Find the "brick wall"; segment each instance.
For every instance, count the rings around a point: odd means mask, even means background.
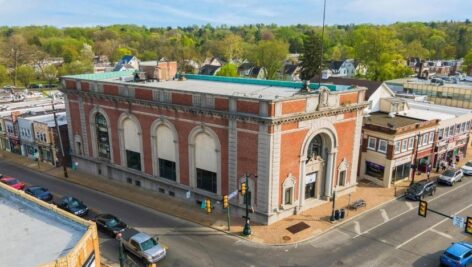
[[[259,114],[259,102],[248,101],[242,100],[237,100],[237,112],[246,113]]]
[[[153,97],[152,90],[148,89],[136,88],[135,91],[135,98],[145,100],[153,100]]]
[[[172,103],[180,105],[192,106],[192,95],[179,93],[173,92],[172,95]]]
[[[351,104],[357,103],[358,101],[358,92],[353,92],[355,93],[344,93],[340,95],[340,105]]]
[[[352,154],[353,150],[354,139],[355,135],[354,136],[356,125],[356,120],[351,120],[349,121],[342,122],[334,124],[338,137],[338,150],[335,168],[334,174],[336,178],[334,181],[337,181],[338,168],[340,164],[344,158],[350,163],[350,169],[357,166],[352,166],[353,158]],[[351,178],[355,180],[355,177],[350,177],[350,172],[347,172],[346,177],[346,181],[349,181]]]
[[[283,102],[282,105],[282,114],[298,113],[303,112],[305,111],[306,107],[306,100],[304,99],[300,100],[291,101]]]
[[[115,95],[119,95],[119,91],[118,86],[114,85],[112,85],[104,84],[103,86],[103,90],[104,94]]]

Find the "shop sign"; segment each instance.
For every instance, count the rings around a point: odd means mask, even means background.
[[[398,159],[396,159],[395,164],[395,166],[401,165],[405,163],[409,163],[413,160],[412,159],[411,155],[409,155]]]
[[[307,174],[305,178],[305,184],[308,184],[316,182],[317,174],[317,172],[314,172]]]

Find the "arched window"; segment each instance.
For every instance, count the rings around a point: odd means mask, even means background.
[[[176,181],[176,152],[173,133],[171,129],[164,125],[162,125],[157,128],[157,154],[159,170],[159,176],[171,180]]]
[[[197,188],[208,191],[213,193],[217,193],[217,186],[218,160],[217,145],[214,139],[209,135],[205,133],[201,133],[196,136],[195,141],[195,161],[197,184]]]
[[[322,139],[320,135],[318,135],[314,137],[310,143],[308,148],[307,159],[309,160],[314,157],[316,158],[318,156],[322,157],[322,149],[323,145],[322,143]]]
[[[127,167],[137,170],[141,171],[141,154],[140,139],[139,141],[140,135],[136,123],[132,120],[128,118],[124,120],[123,124],[124,138],[124,147],[126,155],[126,159]]]
[[[96,139],[98,151],[98,157],[108,159],[110,159],[110,147],[109,136],[108,127],[106,119],[101,113],[97,113],[95,117]]]

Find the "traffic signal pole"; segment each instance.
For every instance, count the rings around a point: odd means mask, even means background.
[[[230,207],[228,204],[227,211],[227,222],[228,232],[230,232]]]

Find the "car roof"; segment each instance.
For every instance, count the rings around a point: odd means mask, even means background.
[[[141,232],[133,236],[133,239],[139,243],[143,242],[149,239],[150,238],[152,237],[144,233]]]
[[[6,177],[1,178],[1,180],[6,181],[7,181],[11,180],[16,179],[16,178],[8,176]]]
[[[471,250],[472,250],[472,244],[470,244],[463,242],[459,242],[451,245],[446,251],[456,256],[461,256],[465,253]]]
[[[25,189],[35,190],[33,189],[46,189],[40,186],[29,186]]]
[[[100,218],[107,219],[115,218],[117,217],[111,214],[100,214],[96,216],[96,218]]]

